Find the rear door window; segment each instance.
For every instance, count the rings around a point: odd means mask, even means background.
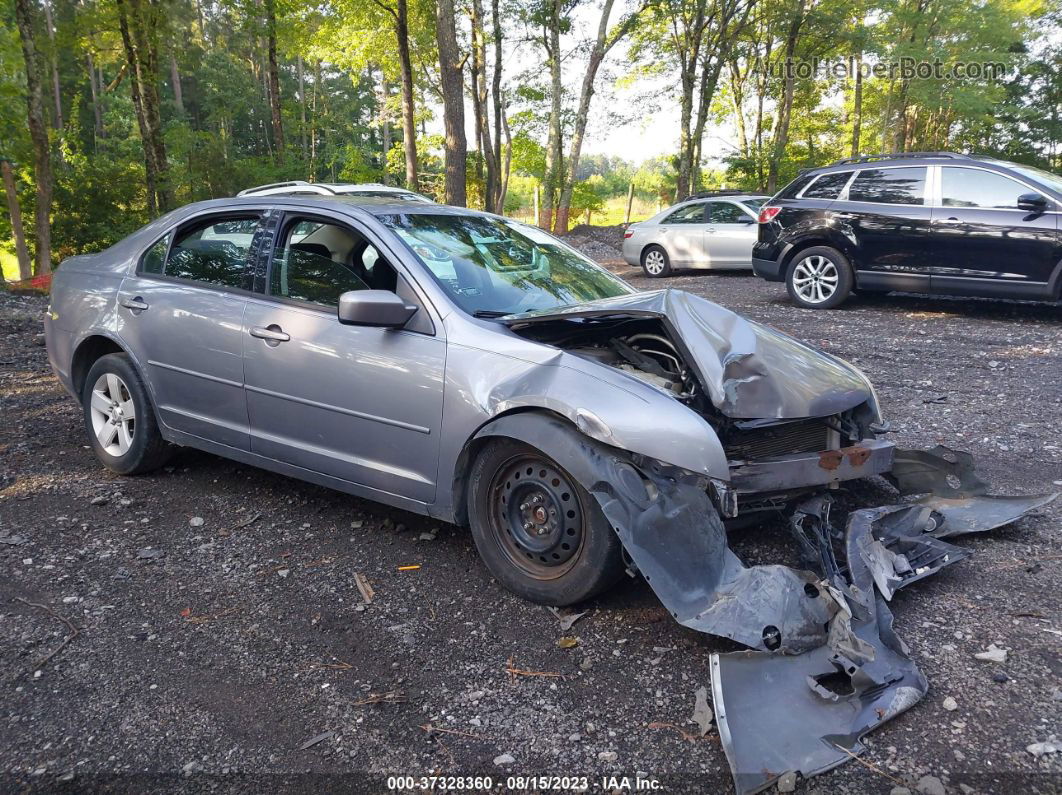
[[[952,207],[1010,209],[1017,209],[1017,197],[1031,191],[1024,185],[1003,175],[976,169],[945,167],[942,171],[942,205]]]
[[[848,182],[851,176],[851,171],[825,174],[822,175],[803,192],[800,198],[837,199],[842,189]]]
[[[679,224],[700,223],[704,222],[704,213],[705,207],[703,203],[699,203],[682,207],[676,210],[666,217],[662,222],[666,224]]]
[[[883,169],[866,169],[859,171],[849,189],[848,198],[851,201],[891,204],[922,205],[924,201],[926,167],[899,167]]]
[[[260,220],[258,213],[252,215],[209,219],[179,230],[167,257],[163,271],[166,276],[185,279],[205,284],[233,288],[246,288],[247,265],[248,253]],[[144,262],[145,267],[149,264],[147,256]]]
[[[737,206],[728,202],[712,202],[708,204],[709,210],[708,218],[711,223],[722,224],[731,224],[742,223],[744,219],[749,219],[750,217],[747,213]]]

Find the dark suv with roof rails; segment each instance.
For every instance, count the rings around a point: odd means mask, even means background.
[[[986,157],[945,152],[866,155],[805,171],[760,209],[758,241],[753,248],[754,273],[768,281],[785,282],[792,301],[803,308],[837,308],[853,292],[907,291],[920,293],[1055,301],[1062,297],[1062,177],[1036,168]]]

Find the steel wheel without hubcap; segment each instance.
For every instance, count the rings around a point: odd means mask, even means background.
[[[644,260],[644,265],[646,272],[652,276],[659,276],[664,273],[667,267],[667,262],[664,252],[658,249],[654,249],[645,253]]]
[[[564,576],[576,562],[583,540],[583,522],[582,509],[575,490],[565,474],[550,462],[537,456],[520,456],[499,467],[489,485],[490,510],[488,519],[491,532],[511,564],[527,575],[538,580],[549,580]]]
[[[800,297],[809,304],[820,304],[829,300],[836,292],[839,281],[839,273],[834,263],[822,255],[812,255],[801,260],[794,268],[792,279],[793,288]]]
[[[113,373],[105,373],[97,379],[92,389],[90,409],[92,427],[98,442],[103,451],[114,457],[120,457],[128,452],[133,442],[135,429],[136,413],[134,403],[128,387],[120,377]]]

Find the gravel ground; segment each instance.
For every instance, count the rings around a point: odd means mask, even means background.
[[[85,443],[79,409],[52,378],[39,335],[44,299],[0,295],[0,790],[47,789],[303,791],[309,788],[384,792],[387,775],[475,774],[502,781],[511,774],[586,775],[597,792],[605,775],[648,775],[667,792],[728,791],[729,774],[716,734],[694,737],[694,692],[708,683],[707,654],[723,645],[673,623],[643,582],[630,580],[592,604],[568,632],[552,613],[502,591],[479,563],[466,531],[188,450],[161,473],[126,480],[99,467]],[[1057,543],[1062,501],[988,537],[959,539],[974,556],[900,593],[893,602],[897,628],[932,685],[926,700],[870,736],[864,760],[796,785],[798,791],[887,793],[897,785],[932,792],[937,778],[949,792],[1057,792],[1062,790],[1062,752],[1035,757],[1026,746],[1062,736],[1062,560]],[[674,286],[697,292],[855,362],[871,376],[900,444],[930,446],[938,442],[972,451],[999,492],[1034,493],[1062,484],[1062,310],[1044,305],[894,296],[855,300],[838,312],[793,309],[781,288],[740,273],[681,275],[664,283],[647,281],[619,262],[608,264],[640,287]],[[743,530],[734,545],[749,562],[791,554],[780,525]],[[577,243],[594,252],[618,246],[616,230],[579,230]],[[991,642],[1010,651],[1003,666],[973,659]],[[363,606],[355,575],[361,574],[376,594]],[[509,675],[507,667],[549,675]]]

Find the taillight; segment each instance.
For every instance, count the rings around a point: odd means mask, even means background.
[[[774,219],[780,211],[782,207],[774,206],[766,206],[761,209],[758,218],[758,223],[767,223]]]
[[[624,232],[623,238],[624,236],[624,239],[628,239],[633,236],[633,230],[629,229]]]

